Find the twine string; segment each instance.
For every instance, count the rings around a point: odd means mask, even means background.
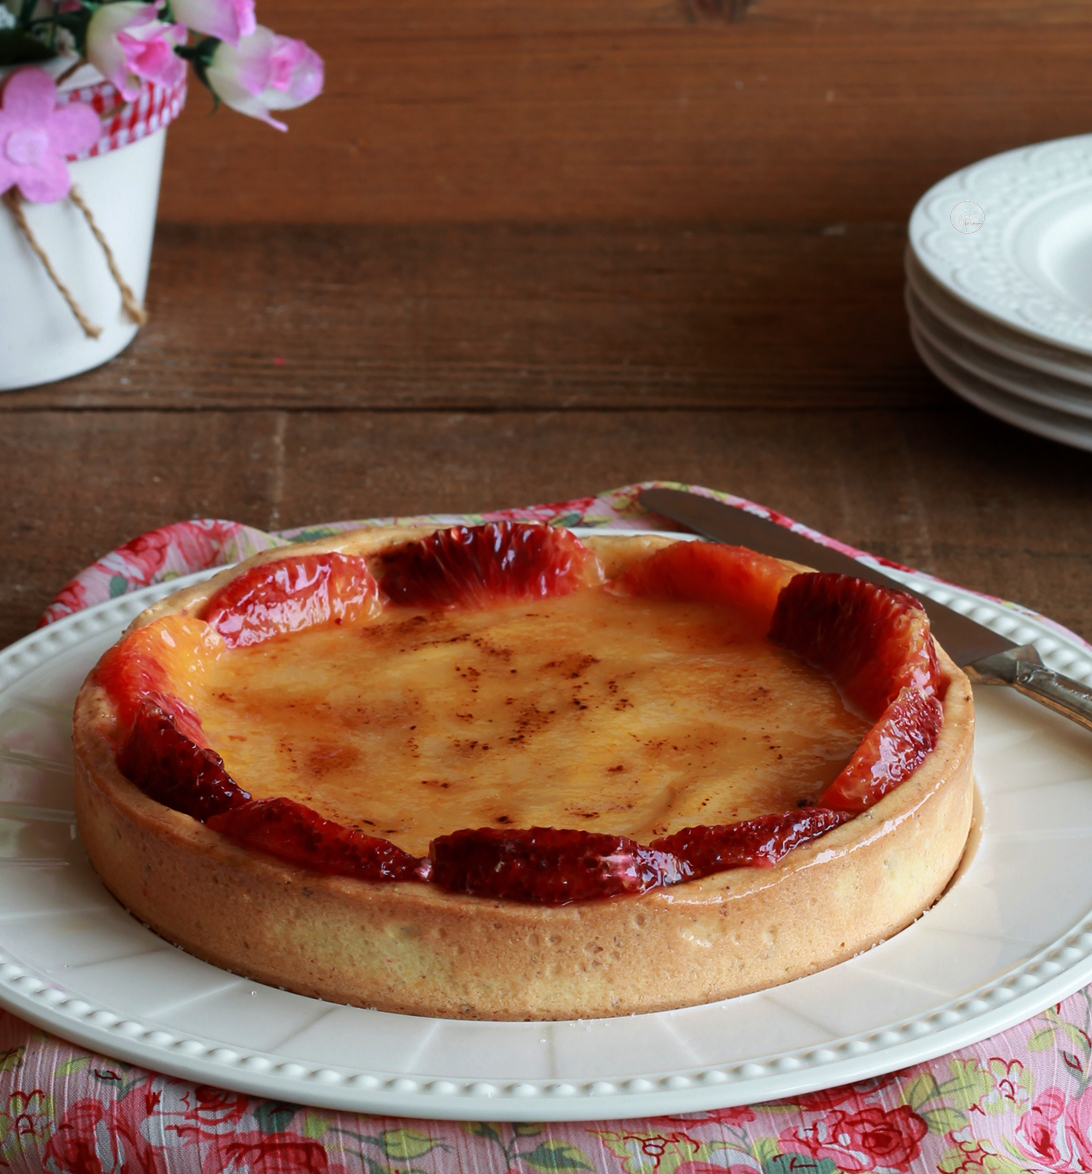
[[[34,236],[23,212],[16,188],[12,187],[0,197],[11,213],[30,247],[42,264],[51,280],[66,302],[87,337],[95,340],[102,334],[102,328],[94,324],[86,317],[72,294],[60,279],[42,248]]]
[[[111,274],[120,293],[124,310],[129,320],[138,326],[142,326],[147,322],[148,316],[146,310],[140,305],[128,284],[124,280],[117,266],[112,251],[94,219],[90,210],[80,195],[76,187],[72,186],[69,193],[69,198],[82,213],[92,233],[102,249]]]

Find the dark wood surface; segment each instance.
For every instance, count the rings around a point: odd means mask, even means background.
[[[178,223],[289,223],[616,222],[627,218],[679,222],[792,223],[838,221],[904,221],[921,192],[953,170],[1001,150],[1087,131],[1092,79],[1087,60],[1092,7],[1082,0],[755,0],[736,23],[726,18],[744,6],[724,0],[340,0],[258,0],[258,19],[279,32],[309,40],[327,61],[327,90],[320,100],[289,116],[286,136],[223,109],[210,118],[210,96],[194,83],[187,112],[170,130],[162,203],[163,219]]]
[[[640,226],[164,227],[158,236],[149,296],[151,321],[128,352],[106,366],[57,385],[0,395],[3,526],[0,530],[0,644],[31,631],[54,592],[89,561],[138,533],[183,518],[218,515],[265,528],[428,511],[470,511],[564,499],[654,477],[683,480],[747,495],[864,548],[966,585],[1025,603],[1092,638],[1092,455],[1025,434],[965,406],[927,374],[908,342],[901,296],[901,223],[764,227]]]

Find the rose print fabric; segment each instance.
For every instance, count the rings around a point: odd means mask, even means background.
[[[639,1174],[1064,1174],[1092,1171],[1092,988],[991,1039],[939,1059],[866,1082],[768,1103],[672,1117],[558,1124],[500,1124],[398,1119],[284,1104],[157,1074],[74,1046],[0,1011],[0,1170],[55,1174],[551,1174],[560,1171]],[[205,568],[229,564],[264,549],[315,539],[366,523],[348,522],[271,534],[230,522],[209,520],[180,523],[138,538],[94,564],[61,590],[42,623],[136,589]],[[567,525],[667,528],[637,504],[638,485],[594,497],[473,517],[398,518],[366,524],[447,523],[511,518]],[[730,495],[700,491],[764,513],[770,512]]]

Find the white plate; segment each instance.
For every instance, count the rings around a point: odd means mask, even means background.
[[[680,1011],[616,1019],[552,1023],[474,1023],[399,1016],[327,1004],[241,979],[174,949],[130,918],[107,894],[87,864],[71,820],[69,723],[72,700],[86,671],[140,609],[197,576],[114,600],[44,628],[0,653],[0,1002],[14,1013],[85,1046],[169,1074],[292,1102],[388,1114],[471,1120],[588,1120],[675,1113],[760,1101],[872,1076],[934,1057],[994,1034],[1060,1000],[1092,979],[1092,736],[1012,692],[980,689],[976,768],[984,809],[981,841],[947,895],[909,930],[848,963],[767,992]],[[1079,641],[1013,609],[909,575],[906,581],[1022,643],[1035,640],[1048,663],[1083,681],[1092,681],[1092,655]]]
[[[936,281],[977,310],[1030,335],[1077,352],[1092,354],[1092,135],[1083,135],[1010,151],[973,164],[938,183],[924,195],[911,214],[909,240],[921,264]],[[960,218],[959,209],[979,209],[975,218]]]
[[[987,350],[1029,368],[1092,388],[1092,359],[1051,345],[1009,328],[981,314],[946,291],[927,274],[908,247],[904,256],[904,266],[908,284],[916,298],[951,329]]]
[[[912,323],[918,332],[942,354],[962,368],[991,384],[1020,398],[1043,405],[1065,414],[1081,417],[1092,425],[1092,388],[1086,388],[1044,373],[1030,370],[981,347],[946,326],[919,300],[908,286],[905,292],[906,306]]]
[[[1092,421],[1013,394],[976,374],[945,354],[929,341],[912,320],[910,334],[920,357],[935,375],[959,396],[984,411],[1019,428],[1076,448],[1092,451]]]

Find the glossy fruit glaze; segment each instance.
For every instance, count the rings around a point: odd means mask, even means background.
[[[121,771],[160,801],[201,819],[239,843],[303,867],[371,880],[427,880],[453,891],[552,904],[632,893],[733,867],[767,865],[834,827],[896,785],[936,743],[939,681],[929,639],[912,599],[829,576],[796,576],[780,562],[735,547],[678,543],[650,556],[602,588],[597,560],[570,534],[543,527],[502,524],[441,532],[376,561],[340,556],[329,574],[287,559],[250,569],[211,599],[203,620],[171,615],[131,634],[101,664],[98,678],[118,704]],[[739,718],[717,726],[667,713],[661,738],[654,725],[664,695]],[[837,716],[819,734],[790,747],[810,707]],[[417,760],[381,775],[392,743],[372,737],[383,728]],[[784,680],[812,683],[776,699],[767,692],[774,667]],[[548,809],[572,827],[537,826],[541,796]],[[266,779],[287,780],[291,795],[262,793]],[[353,695],[351,681],[380,682],[365,700]],[[581,774],[582,748],[595,745],[602,754]],[[632,664],[644,655],[651,665],[642,686]],[[675,669],[664,670],[662,649],[675,642]],[[733,762],[743,783],[723,796]],[[780,727],[762,724],[787,708],[791,717]],[[177,797],[189,786],[202,798],[188,805]],[[421,768],[422,751],[439,746],[439,756]],[[492,825],[449,832],[460,820]],[[658,694],[657,677],[682,674]],[[539,759],[525,753],[534,742],[546,749]],[[655,808],[664,792],[674,799],[665,811]],[[652,630],[652,647],[633,651]]]

